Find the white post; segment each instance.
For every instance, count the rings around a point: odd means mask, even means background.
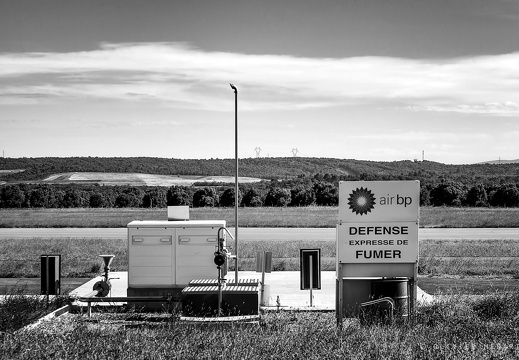
[[[238,193],[239,189],[238,184],[238,91],[236,87],[231,83],[230,85],[234,92],[235,96],[235,250],[235,284],[238,285],[238,231],[238,202],[239,198]]]
[[[342,327],[342,320],[343,310],[342,312],[343,304],[343,282],[342,267],[342,263],[338,263],[337,279],[338,283],[336,285],[338,289],[338,309],[336,309],[337,321],[338,325]]]
[[[48,308],[49,304],[49,290],[50,285],[49,272],[49,257],[47,254],[46,259],[46,305]]]
[[[264,295],[265,279],[265,275],[266,257],[266,253],[264,250],[261,258],[262,268],[261,293],[261,300],[260,304],[264,304]]]
[[[310,307],[314,306],[313,305],[313,260],[313,256],[311,255],[309,256],[310,268],[309,270],[310,274]]]

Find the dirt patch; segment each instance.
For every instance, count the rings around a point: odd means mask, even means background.
[[[161,186],[168,187],[177,185],[190,186],[197,182],[210,183],[234,183],[235,178],[232,176],[207,176],[185,175],[164,175],[133,173],[114,173],[92,172],[72,172],[70,173],[63,173],[51,175],[42,181],[43,183],[60,184],[77,184],[81,183],[96,184],[108,186],[124,185],[133,186]],[[239,177],[239,183],[249,183],[258,182],[263,180],[259,178],[243,177]]]

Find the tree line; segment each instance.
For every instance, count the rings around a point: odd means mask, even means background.
[[[467,184],[480,182],[486,185],[502,181],[519,183],[519,163],[505,164],[484,164],[448,165],[431,161],[402,161],[384,162],[349,159],[290,157],[283,158],[245,158],[239,160],[240,176],[255,177],[268,180],[273,179],[281,180],[294,179],[301,175],[311,177],[317,174],[327,174],[341,180],[349,180],[348,176],[362,179],[375,178],[379,180],[405,178],[423,180],[447,178]],[[76,172],[101,172],[138,173],[164,175],[173,175],[228,176],[234,174],[235,159],[182,159],[141,157],[125,158],[75,157],[64,158],[49,157],[45,158],[0,158],[0,170],[24,170],[11,173],[0,173],[0,179],[9,183],[35,180],[40,181],[53,174]]]
[[[234,184],[223,184],[198,186],[144,187],[116,186],[90,186],[39,184],[16,183],[3,185],[0,189],[0,208],[163,208],[169,205],[188,205],[192,207],[233,207],[235,202]],[[238,200],[239,206],[250,207],[271,206],[275,207],[296,206],[337,206],[339,199],[338,181],[333,181],[332,176],[316,176],[309,178],[303,176],[288,180],[273,180],[239,186]],[[421,181],[420,194],[420,204],[424,206],[519,207],[519,184],[506,182],[486,184],[480,183],[469,185],[454,180]]]

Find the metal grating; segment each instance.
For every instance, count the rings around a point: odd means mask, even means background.
[[[238,279],[238,285],[251,286],[258,286],[260,282],[258,279],[247,278],[245,279]],[[235,283],[234,279],[230,279],[227,283],[229,285],[235,285]]]
[[[216,286],[217,284],[217,279],[194,279],[190,281],[188,285],[191,286]]]
[[[188,286],[217,286],[217,279],[194,279],[189,282]],[[245,286],[258,286],[259,284],[259,279],[246,278],[244,279],[238,279],[238,285]],[[229,286],[235,286],[235,282],[234,279],[230,279],[226,281],[226,285]]]
[[[195,293],[218,293],[218,286],[188,286],[182,290],[182,294]],[[259,289],[255,286],[225,286],[221,289],[223,293],[257,293]]]

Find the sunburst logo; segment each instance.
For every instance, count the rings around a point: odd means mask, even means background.
[[[373,193],[369,189],[361,187],[360,189],[353,190],[348,199],[349,208],[358,215],[360,214],[361,216],[370,212],[374,207],[376,198],[375,198]]]

